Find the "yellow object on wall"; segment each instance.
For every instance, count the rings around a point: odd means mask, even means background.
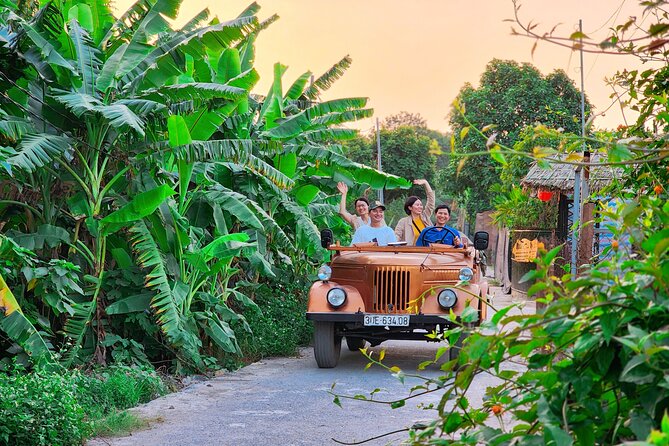
[[[518,239],[511,250],[513,255],[512,260],[519,262],[531,262],[537,257],[539,249],[545,249],[544,243],[540,242],[536,239],[530,240],[526,238]]]

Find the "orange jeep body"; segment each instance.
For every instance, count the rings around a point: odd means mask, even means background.
[[[346,338],[349,349],[355,350],[364,346],[368,340],[373,346],[389,339],[430,340],[424,335],[434,332],[442,332],[455,326],[451,311],[458,318],[468,305],[479,312],[479,321],[486,319],[488,284],[481,276],[481,270],[478,263],[479,253],[473,248],[454,248],[448,245],[433,244],[428,247],[400,246],[381,247],[369,244],[362,244],[350,247],[331,245],[327,248],[335,253],[330,263],[331,275],[329,279],[316,281],[310,289],[306,318],[315,322],[314,344],[316,360],[320,367],[334,367],[338,360],[342,338]],[[336,288],[344,291],[346,297],[341,305],[335,306],[328,301],[328,293]],[[443,307],[438,301],[438,297],[443,290],[454,293],[457,299],[451,307]],[[463,269],[468,269],[472,279],[464,281],[459,280]],[[337,295],[342,296],[341,291],[336,291]],[[444,299],[441,303],[453,301]]]

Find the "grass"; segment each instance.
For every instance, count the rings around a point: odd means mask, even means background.
[[[153,419],[143,419],[128,411],[123,411],[115,412],[92,422],[92,437],[116,437],[129,435],[131,432],[147,428],[154,422],[162,422],[164,418],[160,417]]]

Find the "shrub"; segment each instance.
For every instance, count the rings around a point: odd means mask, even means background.
[[[92,423],[105,416],[150,400],[166,393],[166,387],[155,371],[123,366],[112,366],[86,374],[76,371],[62,371],[58,372],[39,370],[28,373],[21,369],[15,368],[11,374],[0,373],[0,445],[20,445],[25,446],[81,444],[82,440],[92,433]]]
[[[85,420],[85,413],[77,398],[78,392],[76,380],[71,378],[77,373],[60,374],[46,371],[36,371],[29,374],[16,369],[13,374],[0,374],[0,444],[16,444],[28,446],[37,445],[62,445],[79,444],[91,430]]]
[[[94,419],[108,414],[116,410],[123,410],[149,401],[167,393],[167,389],[162,380],[155,371],[142,368],[116,365],[92,371],[89,375],[79,375],[77,380],[78,388],[78,399],[87,410],[90,419]]]
[[[259,287],[255,301],[259,308],[248,308],[245,313],[245,317],[252,331],[252,335],[239,329],[240,345],[245,357],[250,360],[256,360],[264,357],[294,355],[299,345],[305,345],[310,341],[312,334],[312,325],[305,317],[308,289],[306,284],[296,283],[281,283],[277,282]]]

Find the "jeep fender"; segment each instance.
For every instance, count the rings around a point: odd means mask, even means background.
[[[341,312],[354,313],[359,311],[366,312],[365,305],[361,296],[357,289],[351,286],[344,285],[340,285],[335,282],[329,281],[325,282],[321,281],[317,281],[310,287],[307,309],[307,313]],[[340,307],[334,308],[327,302],[327,292],[333,288],[342,288],[346,293],[347,297],[346,302]]]
[[[479,298],[473,296],[481,296],[482,291],[478,284],[471,284],[461,289],[452,288],[456,292],[458,299],[456,305],[451,309],[458,315],[462,313],[468,302],[470,306],[473,306],[479,308],[485,307],[485,304],[479,302]],[[427,295],[421,307],[421,313],[426,314],[445,314],[449,312],[441,308],[438,303],[437,296],[442,289],[451,288],[450,286],[444,286],[443,288],[439,288]]]

